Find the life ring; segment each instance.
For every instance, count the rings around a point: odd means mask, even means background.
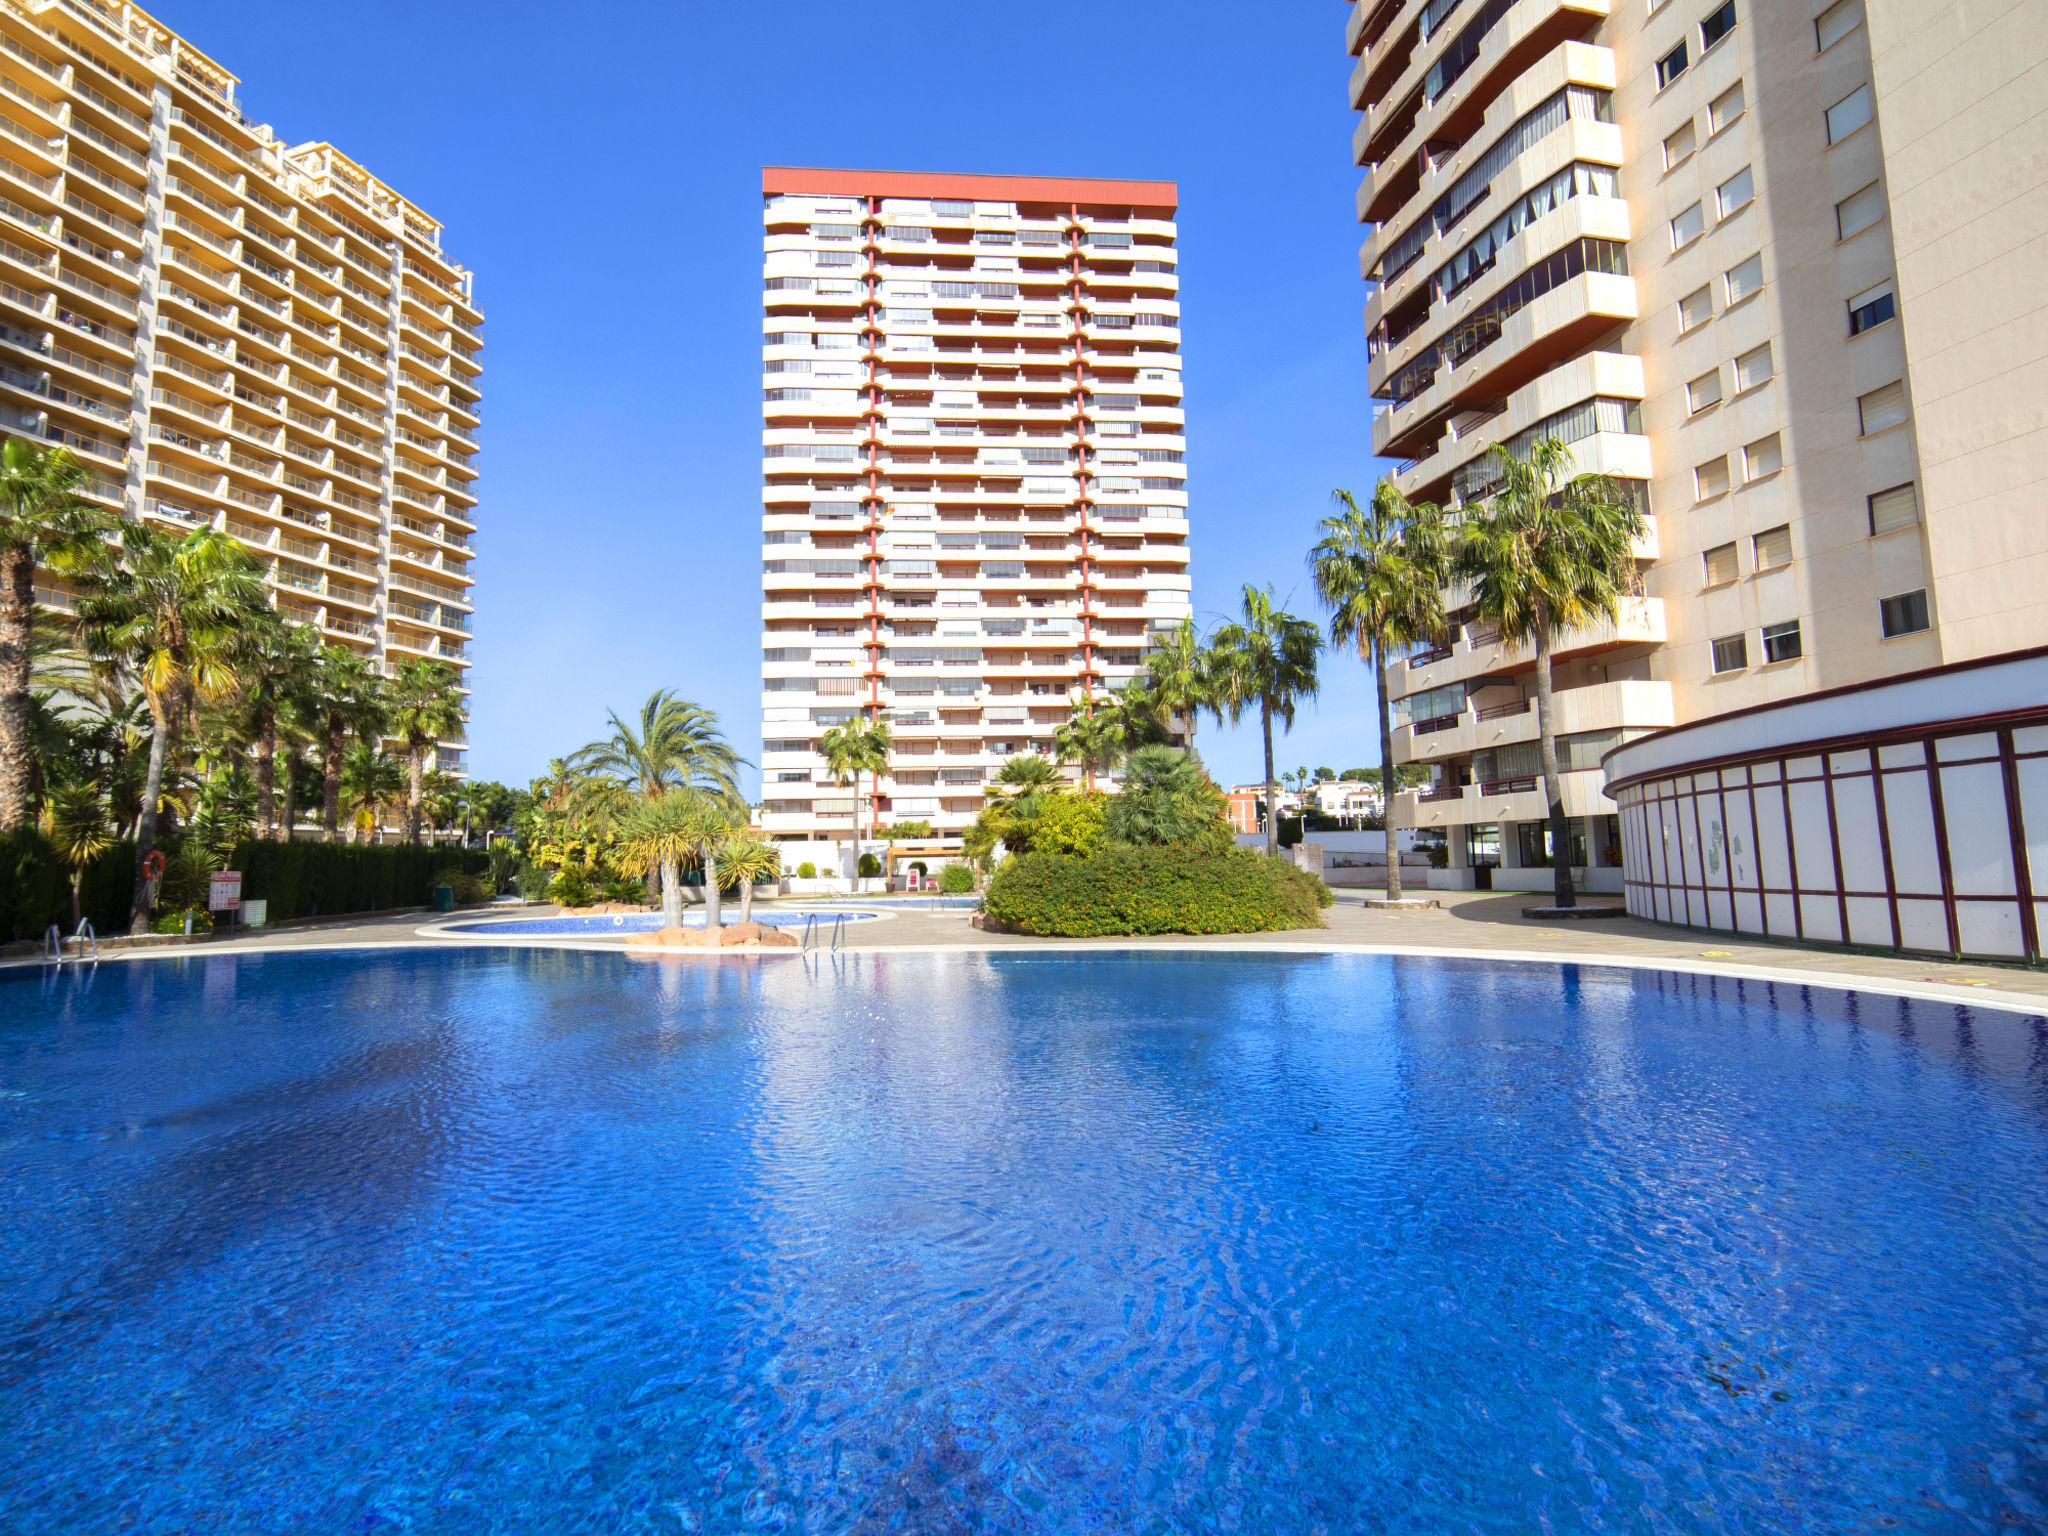
[[[165,860],[161,851],[152,849],[143,859],[143,872],[146,879],[153,880],[160,878],[164,870]]]

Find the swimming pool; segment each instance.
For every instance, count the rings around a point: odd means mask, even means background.
[[[604,935],[659,931],[664,925],[661,913],[654,912],[516,919],[496,919],[446,924],[445,932],[509,936]],[[823,929],[843,917],[847,922],[870,920],[878,914],[867,912],[756,911],[751,920],[764,926],[799,928],[814,914]],[[702,928],[705,920],[702,909],[684,912],[683,927]],[[725,909],[725,920],[729,926],[738,921],[736,905]]]
[[[2048,1517],[2048,1024],[1994,1012],[1650,973],[1365,956],[983,954],[646,963],[603,952],[463,949],[196,957],[0,979],[0,1103],[9,1240],[0,1377],[0,1530],[50,1532],[964,1530],[1920,1532],[2039,1529]]]

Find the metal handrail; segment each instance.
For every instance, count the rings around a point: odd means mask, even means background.
[[[79,943],[79,961],[83,961],[86,945],[90,943],[93,960],[96,964],[100,960],[100,955],[95,931],[89,919],[82,918],[73,936]]]
[[[42,941],[42,958],[46,961],[53,959],[60,968],[64,960],[62,934],[57,924],[52,923],[47,928]]]
[[[71,938],[79,945],[74,962],[83,965],[89,945],[92,960],[96,965],[101,958],[95,930],[89,919],[81,919]],[[65,950],[66,939],[58,925],[52,922],[46,930],[42,942],[42,959],[53,962],[61,969],[67,957]]]

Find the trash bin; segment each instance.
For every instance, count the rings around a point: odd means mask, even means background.
[[[441,913],[452,913],[455,907],[455,891],[451,885],[438,885],[434,888],[433,899],[434,910]]]

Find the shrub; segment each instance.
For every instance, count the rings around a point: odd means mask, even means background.
[[[194,907],[173,911],[163,911],[150,923],[150,932],[157,934],[184,934],[187,916],[191,919],[191,933],[196,934],[210,933],[214,925],[211,915],[207,910]]]
[[[1033,853],[1006,860],[990,883],[984,907],[990,917],[1036,935],[1071,937],[1176,933],[1201,934],[1271,931],[1322,926],[1320,909],[1335,900],[1320,878],[1287,863],[1242,849],[1218,853],[1178,847],[1106,847],[1089,857],[1072,859]]]
[[[814,863],[806,861],[800,863],[796,872],[798,878],[809,880],[817,878],[817,869]]]
[[[949,894],[964,894],[973,891],[975,882],[972,870],[964,864],[950,864],[943,867],[939,876],[939,887],[941,892]]]
[[[1005,824],[1002,839],[1013,851],[1078,856],[1094,853],[1103,840],[1107,797],[1099,792],[1032,796]]]
[[[519,871],[517,879],[518,891],[523,898],[536,901],[546,899],[550,878],[544,868],[536,864],[529,864]]]
[[[603,882],[601,893],[603,901],[627,904],[647,904],[647,890],[644,880],[626,879],[609,879]]]
[[[872,854],[865,853],[860,855],[857,864],[857,872],[860,878],[874,878],[881,876],[882,868],[879,860]]]
[[[572,908],[592,905],[597,896],[580,867],[570,866],[564,868],[547,887],[547,896],[563,907]]]

